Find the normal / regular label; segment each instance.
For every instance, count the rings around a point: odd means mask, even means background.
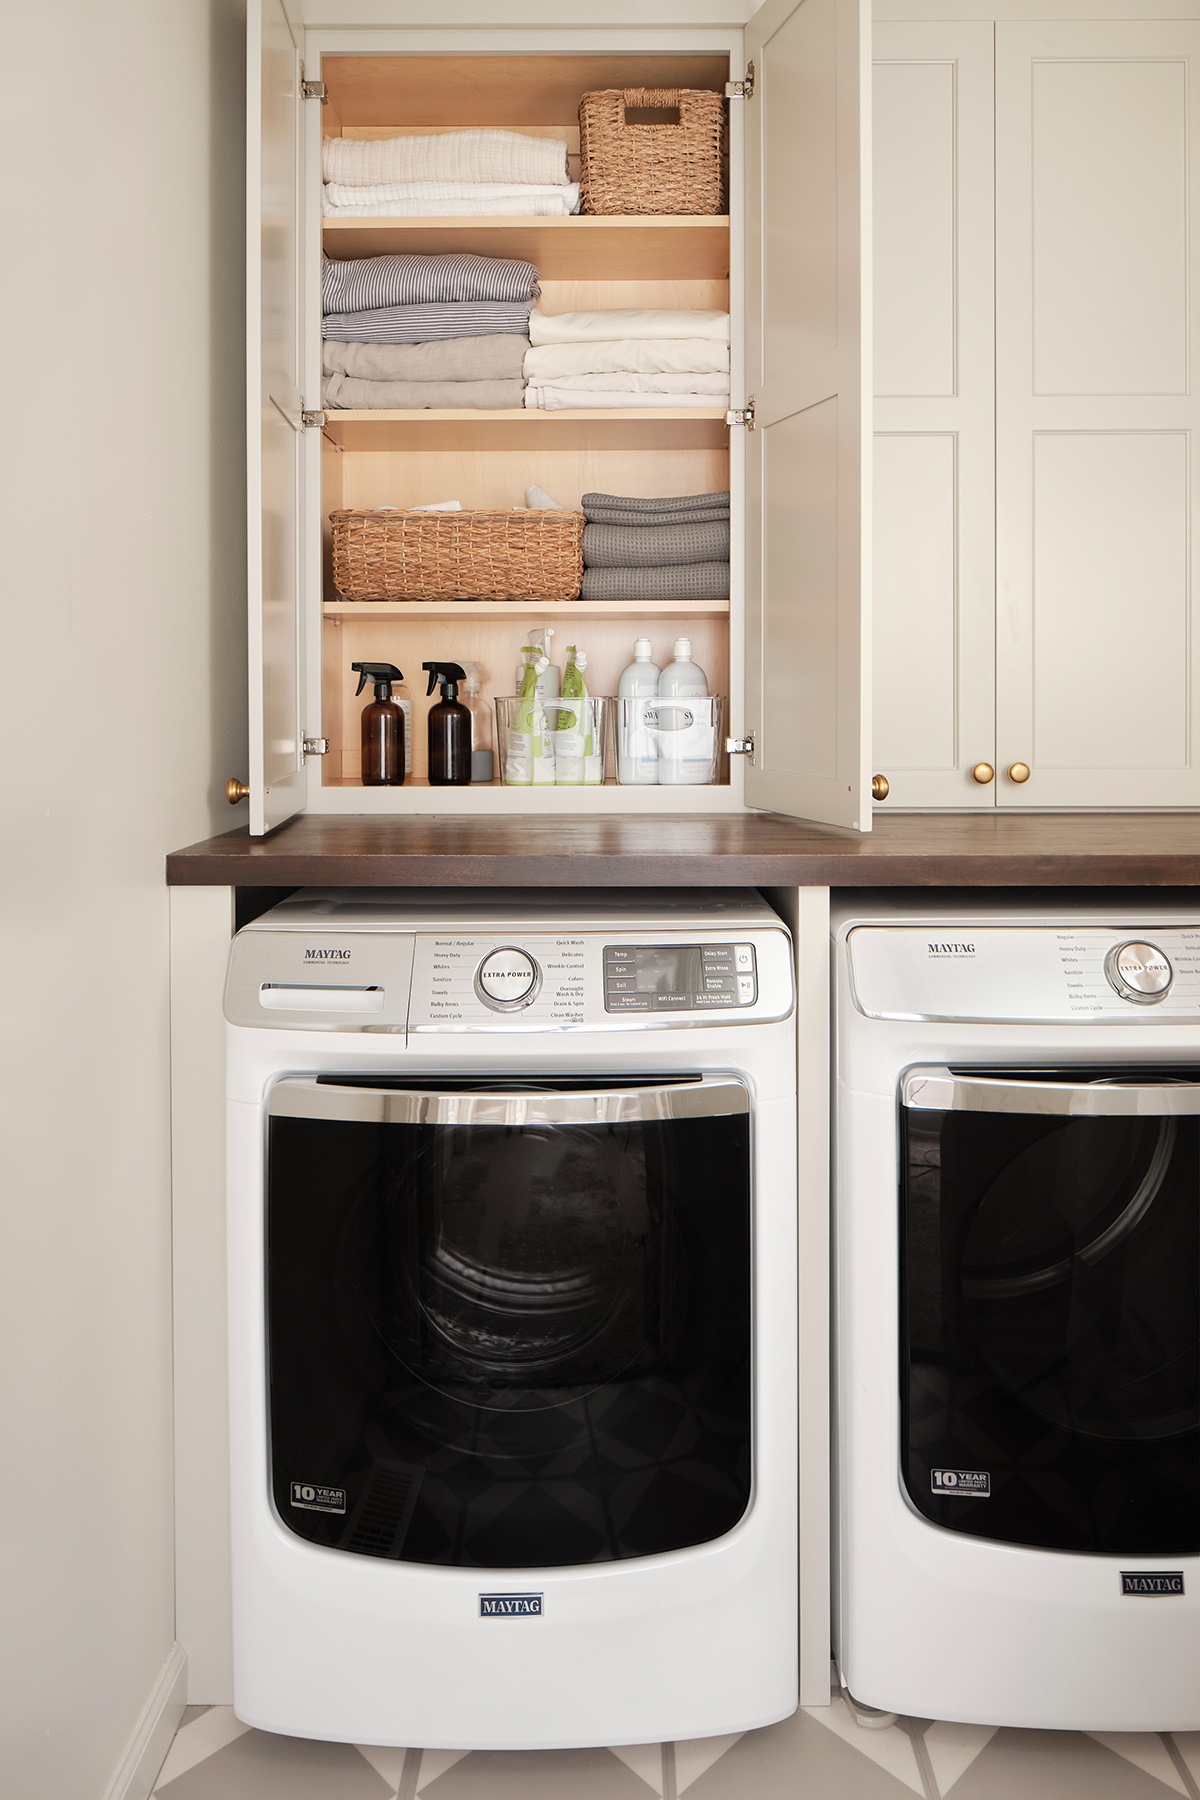
[[[931,1472],[931,1488],[934,1493],[956,1497],[990,1497],[990,1475],[986,1471],[934,1468]]]

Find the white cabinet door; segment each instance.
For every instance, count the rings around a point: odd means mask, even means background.
[[[248,562],[251,833],[261,834],[282,822],[303,806],[301,719],[300,522],[301,418],[299,304],[301,65],[280,0],[250,0],[248,14],[247,121],[247,214]]]
[[[993,25],[980,21],[876,24],[873,45],[874,348],[873,763],[890,785],[885,807],[989,808],[995,804],[994,661],[994,448]]]
[[[746,56],[754,65],[754,92],[747,104],[747,386],[755,401],[755,424],[747,444],[747,725],[755,734],[755,763],[745,771],[749,805],[866,830],[870,825],[869,460],[870,406],[869,353],[869,0],[766,0],[746,27]]]
[[[1200,632],[1196,630],[1197,468],[1194,444],[1200,406],[1193,378],[1200,294],[1200,24],[1147,22],[1135,24],[1000,24],[997,28],[997,705],[998,803],[1009,807],[1168,807],[1200,804]]]

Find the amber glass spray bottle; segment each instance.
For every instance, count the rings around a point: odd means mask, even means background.
[[[403,680],[403,673],[391,663],[354,662],[351,666],[360,676],[356,695],[361,694],[369,679],[374,682],[374,701],[363,709],[361,717],[362,785],[403,785],[405,778],[404,712],[392,699],[392,683]]]

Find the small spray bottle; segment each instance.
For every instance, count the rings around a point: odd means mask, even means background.
[[[391,663],[352,662],[352,670],[360,674],[356,697],[362,693],[368,681],[374,682],[374,701],[363,708],[361,719],[362,766],[361,779],[363,785],[403,785],[405,778],[405,715],[392,696],[392,684],[403,680],[403,673]]]
[[[440,686],[441,700],[428,711],[428,778],[430,785],[468,785],[471,780],[471,713],[458,699],[458,682],[466,680],[464,669],[457,663],[426,662],[422,665],[429,675],[427,695],[432,696],[435,687]]]

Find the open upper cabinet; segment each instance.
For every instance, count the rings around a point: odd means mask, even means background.
[[[868,32],[864,0],[767,0],[747,29],[503,29],[439,32],[432,4],[427,26],[292,33],[279,0],[250,0],[249,396],[252,832],[268,830],[299,810],[342,813],[711,812],[761,808],[869,828],[866,446],[864,191]],[[445,251],[527,260],[539,268],[543,314],[636,307],[729,311],[732,409],[753,414],[750,427],[719,404],[570,410],[322,408],[321,259]],[[727,99],[725,214],[538,217],[322,216],[322,139],[374,139],[487,126],[564,139],[577,157],[580,96],[609,87],[724,89],[745,80],[748,91]],[[346,599],[333,584],[329,518],[340,509],[413,508],[457,498],[465,509],[520,508],[532,483],[573,509],[587,490],[648,497],[731,491],[728,600]],[[471,660],[483,669],[482,706],[514,693],[520,649],[536,626],[553,627],[555,662],[570,642],[588,649],[588,693],[610,697],[642,634],[666,664],[676,634],[689,636],[712,695],[726,697],[721,738],[753,739],[753,755],[723,756],[715,785],[547,786],[428,786],[423,662]],[[402,787],[362,786],[356,661],[389,662],[404,670],[413,712],[413,770]]]

